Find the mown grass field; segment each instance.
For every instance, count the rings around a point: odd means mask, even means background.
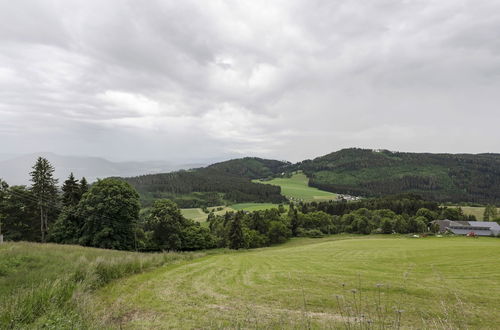
[[[101,323],[89,307],[93,306],[90,296],[91,292],[118,278],[142,272],[167,264],[171,264],[203,255],[205,253],[137,253],[89,248],[78,246],[19,242],[0,244],[0,329],[25,329],[29,328],[70,329],[99,328]]]
[[[184,217],[190,219],[200,222],[204,221],[206,220],[208,215],[204,212],[203,212],[201,208],[184,208],[186,209],[181,209],[181,212]]]
[[[97,293],[95,304],[105,313],[110,325],[125,328],[376,328],[381,325],[398,328],[494,328],[500,323],[500,269],[498,265],[500,250],[500,240],[495,238],[474,239],[462,237],[426,238],[416,239],[388,236],[349,237],[340,235],[321,239],[294,239],[282,246],[208,256],[174,265],[168,265],[149,272],[114,282]]]
[[[217,215],[222,215],[228,212],[234,212],[242,210],[251,212],[252,211],[264,210],[274,208],[278,208],[280,204],[264,203],[239,203],[228,206],[212,207],[207,208],[209,211],[213,211]],[[207,220],[208,214],[204,212],[201,208],[186,208],[181,210],[184,217],[200,222],[203,222]],[[285,208],[288,209],[289,205],[284,205]],[[219,211],[218,208],[223,208]]]
[[[337,198],[337,194],[320,190],[316,188],[307,186],[309,180],[303,173],[299,172],[294,174],[289,178],[277,178],[267,181],[254,180],[256,182],[280,186],[282,195],[295,200],[310,201],[316,201],[336,199]]]

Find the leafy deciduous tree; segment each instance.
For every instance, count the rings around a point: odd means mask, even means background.
[[[151,213],[147,221],[147,229],[152,231],[152,241],[156,248],[162,250],[182,250],[182,239],[183,231],[187,226],[187,220],[182,215],[177,205],[170,200],[166,199],[156,200],[153,206]]]
[[[139,196],[136,190],[126,182],[115,178],[106,178],[108,179],[98,180],[82,198],[77,209],[77,216],[84,219],[79,242],[84,245],[105,248],[124,250],[132,250],[134,247],[134,230],[137,219],[138,221],[140,207],[139,200]]]

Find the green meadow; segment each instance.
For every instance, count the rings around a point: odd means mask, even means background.
[[[500,242],[497,238],[433,237],[415,239],[396,236],[346,236],[341,235],[318,239],[293,239],[288,243],[275,247],[206,256],[172,265],[167,265],[148,272],[116,281],[98,291],[94,298],[96,308],[104,312],[100,317],[108,326],[133,329],[138,328],[342,328],[352,329],[369,328],[493,328],[500,323],[500,271],[498,264]]]
[[[484,215],[485,207],[481,207],[463,206],[452,206],[455,207],[460,207],[465,215],[474,215],[478,221],[482,221],[484,217]],[[497,211],[500,215],[500,208],[497,208]]]
[[[184,208],[186,209],[181,209],[181,212],[184,217],[190,219],[200,222],[206,221],[208,215],[204,212],[203,212],[201,208]]]
[[[234,212],[242,210],[250,212],[255,211],[264,210],[274,208],[278,208],[280,204],[264,203],[239,203],[228,206],[208,207],[208,210],[212,212],[217,215],[222,215],[227,212]],[[208,214],[204,212],[201,208],[186,208],[181,210],[184,217],[200,222],[203,222],[207,220]],[[288,210],[289,205],[282,205]]]
[[[325,191],[320,190],[316,188],[308,186],[309,179],[301,172],[296,172],[289,178],[275,178],[271,180],[265,181],[255,180],[255,182],[280,186],[282,195],[292,199],[306,201],[314,201],[329,200],[336,199],[337,195],[333,193]]]

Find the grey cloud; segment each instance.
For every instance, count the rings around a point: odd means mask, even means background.
[[[434,1],[279,1],[275,2],[189,1],[44,1],[21,0],[0,2],[0,140],[3,153],[46,151],[61,153],[81,153],[118,159],[184,159],[231,156],[245,154],[296,160],[352,146],[418,151],[481,152],[498,152],[498,105],[500,101],[500,38],[496,32],[500,29],[500,4],[494,0],[456,2],[452,0]]]

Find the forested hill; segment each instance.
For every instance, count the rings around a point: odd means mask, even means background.
[[[252,179],[272,177],[295,170],[302,170],[310,179],[309,185],[323,190],[366,197],[408,193],[416,193],[428,200],[443,202],[459,202],[500,203],[500,154],[441,154],[394,152],[384,150],[376,151],[368,149],[344,149],[324,156],[294,164],[288,162],[249,157],[217,163],[204,168],[161,174],[146,175],[125,179],[138,190],[146,203],[157,198],[171,198],[182,207],[198,207],[218,205],[227,202],[281,202],[285,199],[280,194],[280,188],[276,186],[251,183]]]
[[[229,160],[227,161],[218,163],[208,166],[209,169],[214,169],[221,173],[253,179],[267,178],[286,171],[290,167],[291,163],[283,161],[272,160],[266,159],[246,157],[247,158]]]
[[[199,207],[220,205],[226,202],[266,202],[279,203],[285,200],[281,193],[280,187],[250,182],[250,179],[268,177],[280,173],[290,164],[280,161],[255,158],[242,158],[214,164],[204,168],[193,169],[188,171],[179,171],[170,173],[146,175],[124,179],[131,184],[139,191],[145,204],[156,198],[171,198],[182,207]]]
[[[418,194],[429,200],[444,202],[463,202],[500,203],[500,154],[441,154],[419,153],[392,152],[385,150],[378,151],[363,149],[344,149],[312,160],[307,160],[294,165],[294,169],[301,169],[310,179],[310,186],[333,192],[364,196],[378,196],[410,192]]]

